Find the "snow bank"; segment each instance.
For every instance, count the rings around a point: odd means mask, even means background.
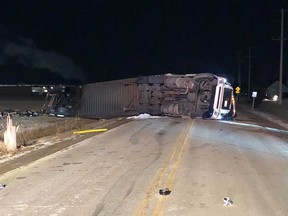
[[[149,114],[143,113],[145,114],[141,114],[137,116],[126,117],[128,118],[126,119],[145,119],[160,118],[164,118],[160,116],[152,116]]]
[[[274,115],[266,113],[260,111],[252,110],[247,110],[250,112],[256,115],[266,119],[270,121],[283,127],[288,130],[288,123],[285,123],[283,120],[285,119],[280,119],[280,118]]]

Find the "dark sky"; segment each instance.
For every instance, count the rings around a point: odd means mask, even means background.
[[[186,68],[186,73],[196,73],[207,72],[227,76],[236,86],[237,68],[237,52],[241,51],[242,56],[241,67],[243,86],[247,79],[248,63],[246,47],[252,46],[252,83],[268,84],[278,79],[280,43],[271,39],[280,37],[280,8],[288,9],[288,1],[234,0],[201,0],[197,1],[171,0],[153,0],[149,1],[135,0],[93,0],[89,1],[63,0],[9,0],[0,2],[0,24],[1,50],[0,63],[3,75],[9,71],[14,71],[14,75],[2,76],[0,82],[27,82],[27,76],[34,76],[33,82],[54,82],[49,73],[52,72],[67,79],[81,79],[84,83],[132,77],[140,75],[171,73],[184,73]],[[284,73],[288,68],[288,60],[284,57]],[[288,36],[288,24],[284,35]],[[285,17],[288,23],[288,11]],[[38,78],[37,73],[44,74]],[[288,51],[286,46],[284,52]]]

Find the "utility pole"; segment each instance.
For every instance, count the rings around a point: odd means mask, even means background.
[[[237,76],[238,74],[237,79],[238,85],[241,89],[241,51],[239,51],[238,54],[238,71]]]
[[[245,48],[249,49],[248,50],[248,57],[247,55],[248,59],[248,97],[251,97],[251,58],[255,57],[253,56],[251,56],[251,49],[256,47],[249,47],[251,46]]]
[[[282,87],[283,79],[282,81],[283,73],[283,37],[284,21],[284,9],[281,9],[281,28],[280,45],[280,62],[279,79],[279,98],[278,96],[279,101],[279,105],[283,104],[282,103]]]
[[[279,77],[279,92],[278,99],[279,105],[282,105],[282,92],[283,74],[283,50],[284,40],[287,40],[284,37],[284,16],[285,10],[283,9],[281,9],[281,27],[280,38],[275,40],[281,41],[280,42],[280,60]]]
[[[251,89],[250,91],[251,85],[251,47],[247,48],[249,49],[249,55],[248,53],[249,57],[248,55],[249,61],[249,65],[248,80],[248,97],[250,97]]]
[[[283,78],[282,80],[283,76],[283,48],[284,40],[283,36],[284,32],[284,9],[281,9],[281,28],[280,45],[280,62],[279,79],[279,98],[278,96],[279,101],[279,105],[283,104],[282,103],[282,88]]]

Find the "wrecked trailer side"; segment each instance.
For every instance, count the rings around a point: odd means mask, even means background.
[[[160,115],[180,117],[199,117],[216,119],[230,113],[229,111],[231,108],[229,101],[233,99],[233,89],[231,85],[226,82],[224,78],[208,73],[192,74],[183,75],[171,74],[159,75],[143,76],[136,78],[97,83],[85,85],[82,94],[82,103],[80,116],[90,118],[106,118],[120,116],[124,116],[142,113],[146,113],[154,115]],[[224,89],[229,89],[228,97],[223,100]],[[222,109],[222,103],[230,105]]]
[[[87,118],[110,118],[114,117],[123,116],[135,115],[139,114],[138,109],[138,95],[137,78],[129,78],[131,79],[126,79],[111,81],[95,83],[87,84],[83,86],[82,93],[80,112],[80,117]]]

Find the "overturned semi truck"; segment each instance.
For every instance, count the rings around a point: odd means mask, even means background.
[[[95,118],[102,118],[132,115],[142,113],[147,113],[153,115],[160,115],[180,117],[189,117],[193,118],[198,117],[214,119],[231,119],[236,116],[235,103],[232,86],[227,82],[225,78],[208,73],[200,74],[188,74],[184,75],[172,74],[142,76],[135,78],[105,82],[88,84],[83,86],[80,113],[80,117]]]

